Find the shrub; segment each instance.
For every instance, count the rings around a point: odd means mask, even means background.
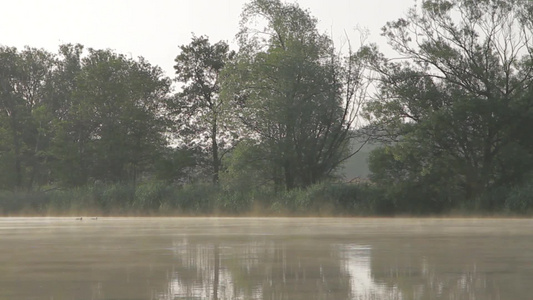
[[[25,212],[43,212],[48,205],[50,201],[49,195],[45,193],[40,191],[32,192],[22,192],[4,191],[0,191],[0,214],[6,215],[19,214]]]
[[[160,210],[171,207],[170,202],[171,204],[174,198],[175,189],[174,187],[163,182],[148,182],[140,185],[136,187],[134,200],[132,204],[132,208],[139,211],[143,211],[152,212]]]
[[[529,180],[529,181],[521,185],[513,187],[507,196],[506,200],[504,205],[506,210],[510,212],[521,214],[527,213],[533,210],[533,180]]]
[[[91,187],[79,187],[66,190],[52,190],[47,193],[50,199],[50,202],[47,208],[47,212],[53,214],[62,214],[66,213],[73,214],[78,214],[89,211],[97,210],[97,206],[95,202],[95,198]]]
[[[201,214],[206,214],[212,212],[216,205],[218,196],[220,192],[219,187],[211,184],[189,184],[178,188],[175,190],[175,194],[170,204],[171,207],[184,213]]]

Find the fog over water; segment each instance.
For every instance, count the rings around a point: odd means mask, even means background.
[[[0,299],[295,299],[530,299],[533,280],[533,219],[372,219],[284,218],[97,218],[84,217],[82,221],[71,218],[0,218]]]

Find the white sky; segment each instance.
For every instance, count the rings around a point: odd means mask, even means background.
[[[43,48],[57,53],[58,45],[65,43],[79,43],[85,46],[99,49],[108,48],[132,57],[143,56],[152,64],[161,66],[168,76],[174,78],[173,63],[179,51],[178,46],[190,43],[192,31],[198,36],[207,35],[212,43],[223,39],[233,45],[232,49],[237,50],[234,40],[243,5],[248,0],[9,0],[2,4],[2,15],[0,19],[0,45],[13,46],[21,49],[25,46]],[[321,31],[330,33],[337,45],[344,39],[344,29],[351,35],[357,25],[368,28],[370,32],[369,42],[379,43],[381,49],[386,47],[385,41],[380,35],[380,28],[387,22],[404,16],[407,9],[415,4],[415,0],[298,0],[299,5],[310,10],[312,15],[318,18]],[[355,34],[352,38],[352,44],[359,42]]]

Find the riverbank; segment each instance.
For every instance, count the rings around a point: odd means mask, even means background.
[[[136,186],[117,184],[104,184],[65,189],[52,188],[33,191],[0,191],[0,216],[76,216],[80,215],[121,216],[331,216],[340,217],[363,216],[531,216],[531,204],[525,200],[512,207],[506,199],[498,206],[484,207],[481,201],[466,203],[431,211],[407,209],[398,206],[406,201],[388,198],[386,192],[369,183],[325,183],[314,185],[306,189],[296,189],[289,191],[275,191],[271,189],[250,189],[242,190],[232,189],[221,185],[203,184],[175,185],[162,182],[147,182]]]

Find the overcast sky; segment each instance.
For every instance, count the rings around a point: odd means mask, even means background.
[[[234,41],[243,5],[248,0],[12,0],[3,2],[0,20],[0,45],[13,46],[21,49],[25,46],[44,48],[55,53],[61,43],[79,43],[85,46],[99,49],[108,48],[133,57],[143,56],[153,64],[161,66],[168,76],[174,77],[173,70],[173,60],[179,52],[178,46],[190,42],[192,31],[197,35],[207,35],[213,43],[222,39],[233,45],[233,49],[237,50]],[[404,16],[407,9],[415,4],[415,0],[298,0],[300,7],[309,9],[312,15],[318,18],[321,31],[330,33],[337,45],[343,40],[344,30],[352,35],[356,26],[367,27],[370,31],[370,41],[385,47],[385,41],[380,35],[380,28],[387,22]]]

